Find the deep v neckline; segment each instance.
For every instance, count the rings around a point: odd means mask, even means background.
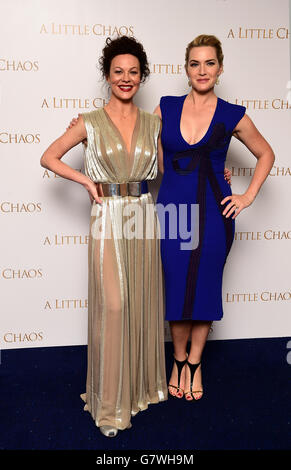
[[[201,139],[197,142],[193,144],[189,144],[185,139],[182,134],[181,129],[181,123],[183,110],[185,101],[188,95],[185,95],[185,96],[182,102],[181,110],[179,118],[179,133],[182,140],[185,143],[190,147],[194,147],[201,144],[208,136],[210,131],[212,127],[218,110],[220,98],[218,96],[217,99],[216,106],[211,120],[209,126],[207,130]]]
[[[135,146],[136,137],[138,128],[139,128],[140,116],[140,110],[141,109],[137,108],[137,114],[136,119],[131,138],[130,143],[130,149],[128,150],[124,139],[120,131],[109,115],[107,111],[103,108],[102,109],[108,121],[111,125],[111,126],[119,137],[122,145],[125,151],[127,156],[129,157],[132,155],[133,149]]]

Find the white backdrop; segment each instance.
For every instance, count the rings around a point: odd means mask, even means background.
[[[225,56],[224,71],[216,91],[221,98],[246,106],[248,114],[273,147],[277,157],[271,174],[253,205],[239,216],[236,225],[236,239],[226,266],[223,287],[224,319],[215,323],[210,339],[250,338],[287,336],[291,335],[291,269],[290,265],[291,223],[289,202],[291,197],[290,132],[290,107],[287,101],[287,85],[290,78],[288,0],[269,0],[182,0],[173,3],[168,0],[126,1],[126,9],[122,1],[74,0],[1,0],[0,5],[0,141],[1,163],[0,210],[0,277],[1,299],[0,349],[61,345],[87,344],[87,249],[90,209],[88,194],[82,186],[58,177],[40,166],[40,157],[49,144],[63,132],[73,116],[103,105],[108,99],[108,91],[101,81],[97,63],[107,35],[132,34],[145,45],[151,65],[151,77],[138,94],[136,104],[148,111],[153,111],[162,95],[182,95],[189,91],[183,67],[186,46],[197,34],[216,34],[222,42]],[[233,139],[226,164],[233,172],[232,192],[243,192],[249,183],[256,160],[238,141]],[[65,162],[83,171],[83,152],[80,144],[64,157]],[[155,195],[159,186],[157,181],[152,189]]]

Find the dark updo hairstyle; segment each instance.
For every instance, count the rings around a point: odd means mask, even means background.
[[[144,82],[150,73],[147,57],[146,53],[141,43],[137,41],[134,37],[122,36],[112,40],[109,36],[106,40],[106,44],[102,51],[102,55],[99,60],[100,68],[104,79],[109,76],[111,63],[113,58],[118,55],[123,54],[130,54],[138,58],[140,67],[141,82]]]

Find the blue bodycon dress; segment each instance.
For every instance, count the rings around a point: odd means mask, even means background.
[[[233,242],[235,225],[233,217],[226,218],[221,214],[227,204],[221,205],[222,198],[232,194],[230,187],[224,178],[225,160],[234,128],[245,114],[246,107],[232,104],[218,98],[216,108],[211,123],[204,137],[196,144],[190,145],[184,140],[180,130],[180,123],[183,105],[187,95],[179,97],[169,96],[162,97],[160,104],[162,116],[162,139],[164,162],[164,173],[157,201],[157,206],[161,227],[161,250],[165,281],[166,321],[185,320],[219,320],[223,317],[222,298],[222,282],[224,266]]]

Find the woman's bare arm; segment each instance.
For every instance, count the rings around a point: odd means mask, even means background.
[[[260,133],[252,121],[246,114],[239,122],[234,131],[233,135],[245,145],[256,158],[257,162],[253,176],[249,185],[246,191],[243,195],[234,194],[223,199],[222,204],[230,200],[223,213],[227,218],[235,211],[234,219],[245,207],[250,205],[254,200],[264,182],[269,174],[275,160],[274,153],[270,145]]]
[[[90,178],[77,170],[72,168],[61,160],[64,155],[71,149],[87,138],[87,132],[81,115],[78,119],[76,124],[57,139],[49,146],[40,159],[40,165],[52,171],[60,176],[71,180],[81,184],[88,190],[91,201],[93,197],[97,201],[95,202],[102,203],[98,196],[96,185]]]

